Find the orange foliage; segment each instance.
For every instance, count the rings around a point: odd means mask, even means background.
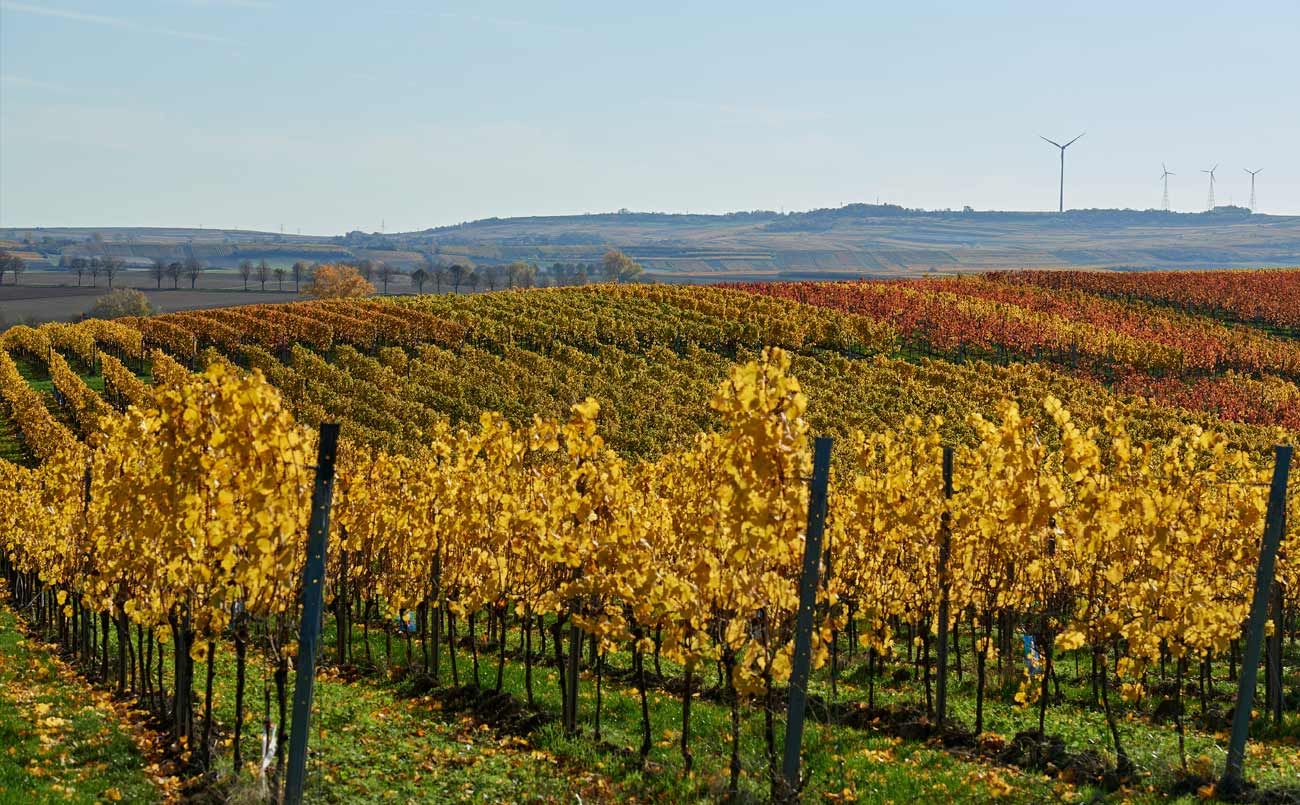
[[[324,264],[316,268],[311,282],[304,286],[302,292],[307,295],[323,298],[335,298],[369,296],[375,294],[375,287],[360,275],[355,267],[336,264]]]

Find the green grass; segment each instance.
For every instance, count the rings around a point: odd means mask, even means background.
[[[321,802],[530,801],[610,801],[699,802],[720,800],[726,794],[730,740],[728,707],[707,696],[693,699],[694,771],[688,774],[679,753],[681,698],[653,688],[649,692],[653,747],[643,767],[636,751],[641,739],[639,695],[627,674],[631,657],[623,651],[609,655],[603,690],[601,741],[594,740],[595,677],[585,668],[580,693],[580,735],[569,739],[558,729],[559,694],[555,670],[539,664],[533,668],[534,695],[545,720],[541,727],[519,738],[480,723],[469,708],[449,703],[439,689],[413,696],[406,670],[405,642],[394,634],[390,666],[381,624],[371,624],[369,663],[359,626],[354,633],[353,659],[361,668],[332,669],[334,636],[327,620],[311,730],[311,755],[307,783],[309,800]],[[859,801],[1086,801],[1099,791],[929,742],[896,738],[885,729],[825,725],[810,721],[804,739],[805,801],[840,801],[846,790]],[[250,652],[242,751],[246,763],[237,776],[232,774],[235,673],[233,650],[223,643],[216,652],[214,703],[217,731],[219,788],[238,797],[256,789],[263,696],[271,681]],[[1133,801],[1164,801],[1179,766],[1175,731],[1148,718],[1151,702],[1121,710],[1121,731],[1140,775],[1117,794]],[[1093,749],[1114,762],[1102,712],[1088,701],[1088,684],[1074,679],[1072,656],[1060,666],[1064,702],[1053,703],[1047,714],[1047,732],[1063,737],[1070,751]],[[1278,728],[1259,727],[1247,753],[1247,776],[1256,783],[1270,787],[1300,784],[1299,722],[1293,714]],[[747,702],[741,712],[742,801],[765,801],[768,791],[762,709]],[[993,683],[986,704],[986,731],[1004,739],[1037,726],[1037,712],[1013,703],[1014,684],[1002,690]],[[877,704],[919,705],[925,701],[920,681],[893,682],[888,676],[905,664],[895,661],[876,683]],[[963,652],[964,678],[953,677],[950,699],[955,717],[970,726],[975,706],[969,644]],[[1202,754],[1219,772],[1227,736],[1188,729],[1187,749],[1194,766]],[[839,701],[865,701],[867,693],[860,652],[840,673]],[[525,691],[523,661],[511,655],[504,666],[503,689],[522,700]],[[496,657],[480,654],[480,684],[489,691],[496,685]],[[457,651],[461,685],[471,681],[472,667],[469,650]],[[830,698],[825,670],[813,678],[812,693]],[[450,660],[445,644],[440,653],[443,686],[451,686]],[[1227,692],[1226,667],[1217,667],[1216,688]],[[783,710],[775,718],[779,753],[784,719]],[[669,678],[680,670],[664,659],[662,669]],[[706,688],[716,683],[712,668],[703,673]],[[417,640],[412,661],[420,665],[423,657]],[[518,632],[512,629],[509,648],[517,649]]]
[[[32,462],[28,455],[5,402],[0,399],[0,459],[16,464],[26,465]]]
[[[465,715],[440,711],[432,699],[402,697],[378,676],[346,680],[328,667],[317,673],[305,791],[307,802],[338,803],[369,802],[540,801],[574,802],[577,793],[587,802],[613,799],[611,782],[599,771],[565,766],[560,759],[513,737],[498,734]],[[234,654],[227,643],[216,651],[213,704],[216,743],[221,755],[214,763],[216,788],[239,802],[258,791],[264,695],[270,690],[271,708],[275,709],[272,677],[250,653],[242,741],[243,767],[236,773],[233,766],[233,728],[235,721],[236,669]],[[197,732],[202,735],[202,680],[206,667],[196,664]],[[171,684],[172,656],[167,651],[167,685]],[[296,678],[291,671],[287,688],[291,697]]]
[[[651,690],[652,750],[643,768],[634,750],[640,743],[639,696],[628,681],[606,681],[603,690],[602,741],[593,740],[594,677],[585,670],[580,694],[581,736],[568,739],[558,729],[559,696],[553,669],[534,668],[536,702],[551,721],[522,738],[498,732],[463,710],[445,708],[437,691],[413,697],[397,672],[405,660],[401,641],[395,640],[393,674],[380,670],[346,679],[328,667],[317,676],[306,797],[314,802],[545,801],[550,802],[601,801],[712,802],[726,795],[730,713],[725,706],[697,697],[692,708],[694,772],[686,774],[679,753],[680,699]],[[982,801],[1004,785],[1009,801],[1038,802],[1075,794],[1074,788],[1042,776],[956,757],[941,748],[873,732],[827,727],[810,722],[805,740],[805,768],[810,777],[807,800],[838,798],[846,788],[862,801],[913,801],[920,797]],[[238,776],[232,773],[235,673],[233,650],[222,644],[216,654],[214,693],[218,787],[237,801],[258,789],[256,762],[260,748],[263,695],[271,680],[250,657],[242,750],[245,762]],[[742,801],[762,801],[768,795],[761,710],[747,704],[742,712]],[[523,664],[512,659],[505,665],[504,689],[523,697]],[[494,658],[480,656],[482,684],[489,689],[496,683]],[[457,651],[464,684],[472,671],[468,650]],[[371,629],[372,655],[383,658],[383,638],[378,629]],[[627,654],[611,655],[612,668],[627,668]],[[441,655],[445,684],[450,684],[446,647]],[[322,645],[333,646],[328,627]],[[196,691],[201,713],[202,690]]]
[[[595,676],[585,669],[579,695],[581,736],[566,739],[558,724],[560,699],[555,669],[534,666],[534,692],[538,706],[551,720],[528,737],[532,746],[570,766],[608,774],[621,793],[656,802],[714,802],[727,794],[730,741],[729,707],[697,695],[692,704],[694,770],[687,774],[680,754],[681,698],[653,689],[649,692],[652,746],[645,768],[636,753],[641,741],[639,693],[623,671],[630,667],[630,655],[622,652],[608,656],[609,668],[602,692],[601,742],[594,741]],[[913,801],[922,798],[983,802],[1004,783],[1010,801],[1041,802],[1075,794],[1075,788],[1040,775],[960,757],[941,748],[917,741],[907,742],[880,732],[828,726],[809,721],[805,732],[804,769],[810,780],[804,796],[809,802],[842,797],[846,788],[862,802]],[[769,793],[762,710],[751,702],[742,706],[741,755],[744,774],[741,783],[743,801],[764,801]],[[523,661],[507,659],[502,688],[523,699],[525,688]],[[489,691],[496,686],[496,658],[480,655],[480,681]],[[461,684],[472,680],[472,665],[468,649],[457,650]],[[382,635],[371,629],[371,653],[381,667],[385,664]],[[451,685],[448,651],[440,651],[443,684]],[[395,640],[393,655],[396,672],[405,662],[405,649]],[[777,749],[780,753],[785,711],[777,714]],[[354,657],[365,658],[359,629],[354,635]],[[386,683],[392,695],[402,696],[401,683]],[[327,658],[332,655],[333,635],[326,631]],[[660,663],[666,675],[679,670],[668,661]],[[417,643],[414,651],[417,664],[422,656]],[[705,684],[714,682],[711,669]],[[511,632],[511,649],[518,633]]]
[[[577,765],[609,773],[622,790],[656,801],[714,800],[725,794],[729,735],[728,708],[700,698],[691,706],[695,773],[687,777],[679,753],[680,699],[653,689],[650,696],[653,747],[646,771],[628,751],[640,745],[639,696],[625,675],[604,687],[601,745],[591,740],[595,676],[584,671],[579,706],[585,737],[565,739],[553,720],[530,737],[535,746]],[[1092,796],[1091,787],[1076,788],[1044,774],[1003,766],[984,758],[965,757],[924,741],[902,741],[882,731],[810,723],[805,736],[804,763],[810,778],[808,800],[829,798],[846,788],[869,801],[911,801],[922,797],[986,800],[996,788],[989,775],[1005,784],[1011,800],[1031,801]],[[1147,714],[1154,701],[1128,708],[1113,702],[1120,711],[1122,739],[1140,774],[1122,793],[1136,799],[1161,800],[1179,772],[1177,737],[1172,725],[1152,723]],[[1064,701],[1047,709],[1047,732],[1063,738],[1069,751],[1095,750],[1113,764],[1110,740],[1101,709],[1090,705],[1087,680],[1075,682],[1071,656],[1060,666]],[[1265,787],[1300,786],[1300,757],[1295,736],[1300,720],[1292,713],[1275,736],[1258,720],[1255,738],[1248,748],[1247,775],[1253,781]],[[741,752],[746,776],[741,786],[748,799],[763,799],[767,791],[762,711],[753,703],[743,709]],[[1037,729],[1037,711],[1013,702],[1015,686],[991,691],[985,702],[986,730],[1008,740],[1018,731]],[[1193,767],[1203,755],[1217,772],[1221,772],[1227,735],[1202,732],[1188,726],[1186,746]],[[974,724],[973,664],[969,644],[963,653],[966,673],[960,682],[954,672],[950,697],[954,716],[968,725]],[[878,680],[877,703],[923,705],[925,696],[920,681],[896,683]],[[542,711],[558,717],[559,693],[553,668],[534,667],[534,692]],[[503,689],[524,697],[523,665],[511,659],[506,662]],[[866,701],[866,685],[844,682],[839,685],[839,701]],[[495,687],[496,658],[480,656],[482,685]],[[825,669],[814,677],[811,692],[830,698],[829,680]],[[383,640],[372,628],[371,653],[383,666]],[[469,652],[458,650],[462,684],[469,680]],[[613,669],[629,668],[630,656],[621,652],[608,658]],[[1218,666],[1217,691],[1227,693],[1226,666]],[[450,684],[447,652],[441,654],[443,683]],[[779,753],[784,717],[783,710],[776,718]],[[671,677],[680,669],[664,660],[663,671]],[[400,645],[393,653],[396,664],[405,663]],[[854,666],[847,663],[841,678],[853,676]],[[1190,715],[1198,712],[1195,703],[1185,699]],[[364,646],[357,644],[354,657],[364,657]],[[705,684],[715,682],[710,669]]]
[[[526,742],[497,734],[468,718],[437,712],[433,700],[397,699],[391,690],[370,680],[344,682],[325,673],[318,681],[312,739],[315,757],[310,767],[307,790],[309,800],[324,802],[349,802],[387,800],[402,802],[490,800],[494,801],[573,800],[574,793],[609,791],[609,783],[599,774],[561,768],[557,757],[533,750]]]
[[[93,691],[57,661],[48,646],[36,645],[18,630],[16,620],[9,607],[0,607],[0,803],[72,802],[85,803],[115,800],[144,803],[160,801],[160,793],[147,775],[147,764],[105,694]]]
[[[1158,723],[1149,715],[1159,698],[1149,698],[1132,707],[1123,704],[1116,692],[1111,703],[1117,709],[1122,742],[1139,772],[1142,785],[1166,790],[1181,772],[1177,735],[1172,722]],[[1074,679],[1072,657],[1068,656],[1057,668],[1062,680],[1063,702],[1049,701],[1044,730],[1063,739],[1069,751],[1095,750],[1113,764],[1115,758],[1101,707],[1091,704],[1086,659],[1083,663],[1083,679]],[[1294,732],[1300,729],[1300,715],[1287,713],[1280,728],[1269,726],[1261,715],[1252,726],[1252,739],[1248,745],[1246,774],[1250,780],[1264,787],[1300,786],[1300,752]],[[985,730],[1009,739],[1021,730],[1037,730],[1037,706],[1023,707],[1012,701],[1018,683],[997,691],[996,670],[990,669],[990,690],[985,700]],[[1191,726],[1200,710],[1195,696],[1185,695],[1183,701],[1187,714],[1185,735],[1186,753],[1191,767],[1209,762],[1214,778],[1223,771],[1228,737],[1226,732],[1207,732]],[[952,716],[971,727],[975,720],[974,665],[967,646],[964,680],[959,681],[952,674],[949,698]],[[917,704],[925,702],[920,683],[910,681],[900,684],[878,680],[876,694],[878,704]],[[1226,661],[1215,665],[1216,699],[1210,702],[1211,709],[1231,706],[1228,694],[1235,692],[1235,680],[1228,679]],[[841,684],[841,696],[864,700],[868,692],[864,681]],[[1300,683],[1300,679],[1292,670],[1286,684],[1288,690]],[[1263,711],[1262,685],[1255,698],[1255,712]],[[1298,657],[1291,657],[1287,668],[1296,669]]]
[[[55,389],[46,369],[20,357],[15,357],[15,362],[20,374],[33,390],[41,394],[46,406],[52,415],[75,433],[78,429],[68,410],[57,404],[55,396]],[[6,404],[0,399],[0,459],[27,466],[37,463],[25,448]],[[90,389],[101,396],[105,396],[104,377],[102,373],[91,373],[81,361],[72,356],[64,355],[70,364]],[[152,385],[151,373],[137,374],[145,384]]]

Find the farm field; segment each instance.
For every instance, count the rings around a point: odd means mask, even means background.
[[[114,707],[148,713],[169,764],[134,800],[186,794],[254,801],[284,783],[287,714],[299,664],[299,604],[319,425],[341,423],[306,787],[308,801],[762,801],[792,797],[780,773],[816,436],[833,439],[800,790],[804,801],[1191,801],[1219,797],[1229,730],[1277,446],[1300,436],[1300,270],[1123,274],[1012,272],[894,282],[792,282],[690,287],[638,285],[244,305],[131,319],[9,328],[0,335],[0,562],[9,601],[0,618],[4,654],[44,643]],[[1247,756],[1245,801],[1300,799],[1300,582],[1300,485],[1293,480]],[[113,749],[114,790],[143,785],[138,757]],[[48,782],[0,765],[0,786],[51,798]],[[0,734],[24,718],[0,696]]]
[[[17,287],[9,285],[0,288],[0,320],[9,324],[28,322],[71,321],[83,316],[108,289],[59,285],[39,285],[25,284]],[[300,297],[290,291],[245,292],[234,286],[203,289],[167,289],[139,288],[154,307],[163,312],[235,306],[246,304],[254,301],[296,302]],[[41,278],[37,276],[23,277],[26,284]],[[136,287],[135,283],[122,287]]]

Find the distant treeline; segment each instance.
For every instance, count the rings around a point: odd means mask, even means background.
[[[469,262],[445,262],[425,253],[413,268],[379,260],[359,259],[309,262],[300,260],[288,267],[270,264],[265,260],[242,259],[236,267],[246,292],[254,282],[263,292],[271,282],[275,290],[284,291],[289,283],[295,293],[301,291],[303,283],[310,282],[321,265],[345,265],[356,269],[356,273],[387,295],[394,284],[405,284],[416,292],[469,291],[583,285],[596,281],[626,283],[646,279],[641,265],[622,251],[608,250],[599,262],[554,262],[547,265],[518,261],[507,264],[476,265]],[[131,267],[120,257],[65,255],[59,261],[59,269],[76,276],[79,288],[84,283],[96,288],[102,276],[112,289],[115,279]],[[144,268],[158,290],[166,283],[175,289],[185,280],[191,289],[197,289],[203,276],[212,266],[199,257],[191,255],[177,261],[155,258]],[[0,249],[0,284],[8,272],[16,284],[25,267],[24,261]]]

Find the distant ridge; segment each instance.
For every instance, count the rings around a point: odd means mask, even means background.
[[[479,265],[524,261],[536,263],[597,261],[611,247],[627,251],[659,279],[691,282],[739,279],[882,277],[1028,267],[1128,270],[1300,266],[1300,216],[1261,215],[1233,205],[1195,213],[1148,210],[1090,209],[1049,212],[908,209],[895,204],[852,204],[841,207],[787,213],[760,210],[715,214],[617,211],[608,213],[482,219],[403,233],[350,232],[340,236],[303,236],[240,230],[144,228],[8,228],[0,231],[0,239],[17,242],[31,237],[55,263],[60,252],[84,250],[95,232],[111,250],[130,244],[131,255],[149,255],[152,248],[190,248],[207,252],[218,263],[265,254],[297,259],[373,259],[410,267],[424,260]]]
[[[491,217],[403,233],[394,233],[393,237],[432,235],[485,226],[544,223],[553,224],[596,222],[609,220],[666,223],[708,223],[726,221],[774,221],[839,220],[869,218],[923,218],[942,219],[976,217],[983,219],[1041,221],[1047,219],[1137,221],[1195,224],[1224,216],[1279,219],[1300,218],[1300,216],[1274,216],[1253,213],[1247,208],[1228,205],[1217,207],[1212,211],[1189,212],[1106,208],[1073,209],[1064,211],[1013,211],[962,209],[929,210],[890,204],[856,203],[837,207],[785,213],[769,210],[737,211],[725,213],[682,213],[629,211],[538,216]]]

